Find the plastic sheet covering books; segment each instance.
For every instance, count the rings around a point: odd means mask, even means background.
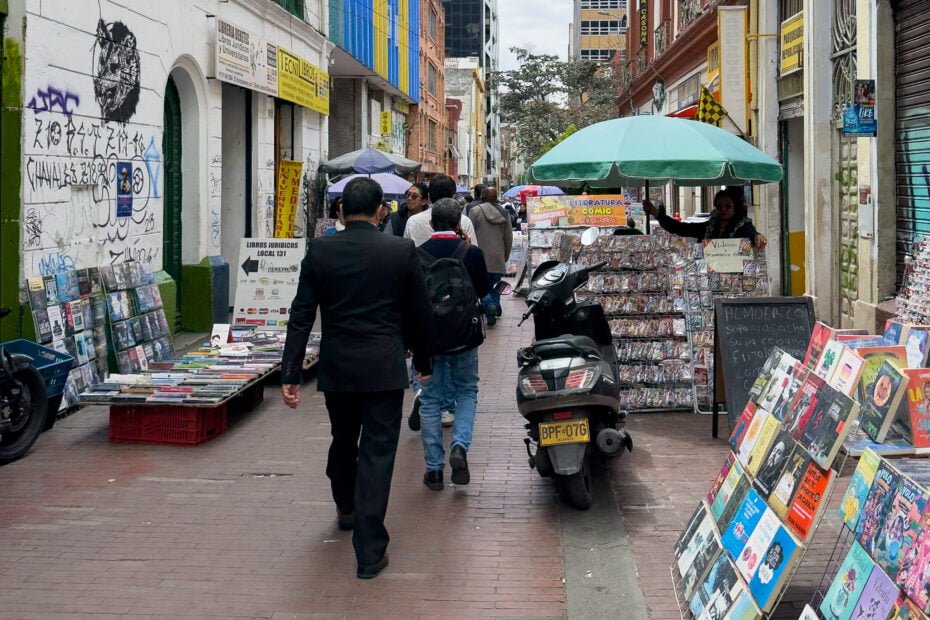
[[[26,280],[28,297],[36,331],[36,339],[40,343],[72,356],[74,361],[66,382],[60,406],[61,411],[78,403],[78,394],[88,387],[100,382],[107,375],[106,307],[99,270],[95,268],[63,271],[53,275],[31,277]]]

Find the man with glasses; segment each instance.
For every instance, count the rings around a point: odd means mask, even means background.
[[[416,246],[420,246],[431,238],[434,232],[431,223],[430,211],[428,207],[425,211],[412,216],[408,219],[404,234],[405,237],[413,240]],[[431,179],[427,189],[431,204],[442,198],[453,198],[456,190],[455,180],[444,174],[438,174]],[[473,224],[464,214],[460,221],[460,227],[467,240],[474,245],[478,245],[475,239],[475,232]]]
[[[428,191],[427,186],[423,183],[415,183],[405,192],[405,202],[399,207],[397,211],[390,214],[384,232],[403,238],[406,225],[410,217],[424,211],[429,206]]]

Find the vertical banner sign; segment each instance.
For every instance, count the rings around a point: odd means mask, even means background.
[[[648,12],[648,0],[640,0],[639,5],[640,35],[640,44],[644,49],[648,44],[649,25]]]
[[[875,80],[855,80],[855,88],[853,101],[845,106],[843,117],[844,123],[844,134],[862,137],[875,137],[877,133],[877,126],[875,114]]]
[[[746,19],[748,7],[738,6],[719,6],[718,11],[718,26],[720,53],[720,76],[721,102],[731,119],[742,133],[746,133],[748,126],[748,103],[747,88],[748,72]]]
[[[781,22],[780,33],[780,50],[779,73],[781,77],[791,74],[803,68],[804,26],[804,16],[802,11]]]
[[[392,113],[389,111],[382,111],[380,114],[380,136],[388,136],[392,134]]]
[[[316,111],[325,115],[329,115],[329,75],[306,60],[279,46],[277,51],[278,65],[278,97]]]
[[[305,255],[305,239],[265,239],[243,238],[240,245],[239,257],[236,268],[237,284],[233,317],[233,325],[252,325],[260,328],[273,330],[286,328],[289,316],[289,309],[297,291],[301,262]]]
[[[297,161],[281,160],[279,166],[274,233],[274,238],[293,238],[294,225],[301,182],[302,162]]]
[[[132,215],[132,204],[133,200],[132,185],[132,167],[131,162],[125,162],[121,161],[117,163],[116,196],[117,196],[116,217],[128,217]]]
[[[277,73],[277,47],[252,33],[220,18],[216,18],[215,73],[219,80],[273,96],[278,94]]]

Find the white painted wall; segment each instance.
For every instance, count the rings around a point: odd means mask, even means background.
[[[24,0],[26,11],[24,22],[23,201],[23,277],[57,271],[64,267],[84,267],[140,258],[162,267],[164,173],[162,163],[163,98],[169,73],[175,78],[182,98],[183,168],[183,261],[190,264],[225,250],[222,229],[224,205],[222,85],[208,78],[214,74],[215,20],[207,15],[216,15],[281,46],[323,68],[328,67],[328,46],[324,39],[326,11],[321,0],[307,0],[306,24],[267,0],[200,0]],[[254,140],[253,197],[257,221],[253,236],[272,236],[274,204],[274,108],[271,96],[253,94]],[[323,114],[301,109],[294,155],[318,164],[329,127]],[[116,181],[117,162],[132,162],[132,216],[117,218]],[[121,46],[106,46],[106,36],[117,38]],[[226,168],[227,174],[245,174],[244,168]]]

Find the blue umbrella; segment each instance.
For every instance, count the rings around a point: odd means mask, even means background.
[[[467,194],[471,192],[472,191],[468,188],[457,184],[456,189],[456,193],[459,194]]]
[[[512,187],[506,191],[502,196],[510,198],[515,198],[517,195],[523,188],[528,187],[527,185],[518,185],[513,187]]]
[[[373,179],[382,187],[385,197],[391,199],[403,200],[404,195],[407,190],[413,184],[401,177],[393,174],[383,173],[378,173],[369,175],[361,174],[350,175],[342,179],[328,188],[327,192],[331,199],[341,194],[349,181],[359,177],[364,177]]]
[[[370,148],[366,148],[341,155],[321,164],[319,169],[329,174],[370,174],[394,172],[398,174],[407,174],[420,170],[421,164],[397,155]]]

